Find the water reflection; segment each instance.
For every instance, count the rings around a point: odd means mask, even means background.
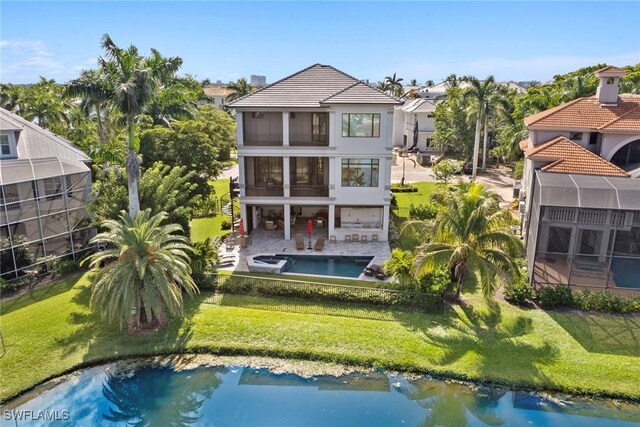
[[[136,426],[155,426],[160,425],[187,426],[198,421],[201,416],[199,412],[204,402],[212,397],[213,392],[222,384],[221,374],[226,373],[226,368],[213,368],[176,371],[170,367],[147,367],[129,371],[108,371],[101,392],[109,403],[108,409],[102,415],[105,420]]]
[[[269,426],[297,425],[320,426],[434,426],[571,425],[590,426],[631,425],[640,421],[640,409],[637,405],[580,399],[564,402],[554,397],[544,397],[532,393],[516,392],[495,388],[440,381],[422,377],[411,378],[382,372],[360,373],[338,376],[302,376],[291,373],[275,373],[267,369],[236,367],[199,367],[192,369],[176,370],[168,366],[122,369],[117,364],[88,370],[50,389],[9,404],[9,409],[58,411],[69,409],[73,425],[186,426],[190,425]],[[27,425],[47,425],[46,422],[34,422]]]

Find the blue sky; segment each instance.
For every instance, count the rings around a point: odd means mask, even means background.
[[[227,81],[252,74],[265,74],[269,83],[316,62],[331,64],[359,78],[377,81],[394,72],[405,79],[440,80],[451,73],[485,76],[492,73],[498,80],[550,80],[553,75],[596,63],[626,65],[640,62],[640,2],[502,2],[496,3],[466,2],[354,2],[350,3],[238,2],[59,2],[1,1],[0,9],[0,82],[35,82],[40,75],[62,81],[75,77],[81,69],[94,67],[101,52],[99,44],[102,34],[109,33],[118,45],[135,44],[143,53],[153,46],[166,56],[181,56],[184,61],[182,72],[193,74],[198,78]]]

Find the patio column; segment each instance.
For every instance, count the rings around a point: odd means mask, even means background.
[[[290,204],[284,204],[284,239],[288,241],[291,237],[291,233],[290,212]]]
[[[328,184],[329,192],[329,197],[335,197],[336,179],[336,158],[334,157],[330,157],[329,160],[329,186]]]
[[[289,136],[289,123],[290,113],[287,111],[282,113],[283,127],[282,125],[283,133],[283,143],[282,145],[286,147],[290,145]]]
[[[246,186],[245,167],[245,157],[243,156],[238,156],[238,180],[240,192],[240,197],[245,197]]]
[[[328,236],[335,235],[335,205],[331,203],[328,207]]]
[[[384,205],[383,208],[383,230],[384,240],[388,239],[389,226],[389,222],[390,206],[388,205]]]
[[[244,145],[243,142],[243,112],[240,111],[236,113],[237,135],[237,146],[239,147]]]
[[[286,197],[290,197],[290,157],[286,156],[285,155],[282,159],[283,163],[283,196]]]
[[[337,143],[338,128],[336,120],[336,112],[334,111],[330,111],[329,114],[329,147],[336,147]]]

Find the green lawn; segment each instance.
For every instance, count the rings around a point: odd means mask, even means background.
[[[81,366],[133,355],[191,352],[234,353],[312,359],[449,375],[461,378],[482,379],[505,384],[640,398],[640,318],[524,310],[500,302],[489,307],[477,293],[467,293],[468,306],[450,308],[439,314],[410,313],[343,304],[318,303],[288,299],[206,294],[186,300],[185,318],[173,320],[166,329],[154,335],[132,336],[102,323],[88,309],[90,272],[66,280],[3,304],[0,320],[7,353],[0,359],[0,398],[4,400],[42,381]]]
[[[395,212],[398,217],[398,229],[401,230],[402,224],[408,218],[409,210],[409,206],[412,204],[416,205],[423,204],[430,200],[430,196],[437,188],[437,182],[418,182],[410,184],[418,188],[418,192],[408,193],[394,193],[398,206]],[[405,235],[401,235],[401,245],[403,249],[411,250],[416,246],[417,242],[413,239]]]
[[[207,237],[222,237],[230,233],[230,230],[222,230],[221,225],[224,220],[230,221],[230,217],[222,214],[211,217],[199,218],[191,220],[191,240],[194,242],[204,241]]]

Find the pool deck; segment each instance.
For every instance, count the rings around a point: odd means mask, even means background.
[[[247,247],[241,249],[237,244],[232,247],[228,247],[224,245],[219,249],[222,257],[235,259],[231,265],[219,269],[223,270],[241,272],[249,272],[246,257],[252,255],[269,254],[325,255],[373,256],[372,264],[381,265],[392,256],[388,242],[342,242],[330,243],[326,236],[319,236],[325,238],[323,251],[307,250],[309,239],[305,234],[305,250],[296,250],[295,239],[284,240],[281,233],[276,233],[256,228],[250,235],[250,241]],[[361,274],[358,278],[360,280],[375,281],[379,280]],[[315,232],[311,240],[312,248],[316,241],[317,235]]]

